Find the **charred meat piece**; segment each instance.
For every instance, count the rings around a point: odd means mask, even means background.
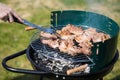
[[[61,39],[65,39],[65,40],[69,39],[73,39],[75,35],[71,34],[68,30],[63,31],[61,30],[57,30],[57,33],[60,35]]]
[[[92,39],[92,40],[95,44],[97,42],[101,42],[102,41],[103,42],[111,37],[109,36],[111,35],[109,35],[102,33],[96,33],[96,34]]]
[[[68,45],[67,41],[63,40],[61,40],[59,47],[60,52],[68,53],[66,52],[68,52],[67,49]]]
[[[41,38],[42,37],[48,38],[57,39],[57,36],[54,34],[52,34],[41,31],[40,34]]]
[[[57,38],[56,40],[48,39],[44,40],[46,39],[44,39],[40,41],[44,44],[45,44],[49,45],[51,48],[55,48],[54,49],[59,47],[59,40]]]
[[[86,29],[84,33],[86,36],[87,37],[89,38],[87,39],[92,39],[93,43],[100,42],[102,41],[103,42],[111,37],[110,36],[110,35],[104,33],[98,32],[97,31],[95,28],[88,28],[90,29]]]
[[[90,41],[89,42],[91,41],[91,37],[88,37],[84,34],[80,35],[76,35],[75,37],[75,41],[79,43],[86,41]]]
[[[69,24],[65,27],[63,27],[62,31],[64,31],[68,30],[71,34],[78,35],[83,33],[83,31],[81,27],[74,26],[74,25]]]
[[[85,55],[90,55],[91,54],[91,50],[92,46],[93,46],[91,42],[87,41],[86,41],[79,43],[79,45],[81,48],[82,53],[87,54]]]
[[[67,48],[68,54],[72,55],[72,56],[82,53],[82,51],[80,47],[74,46],[68,46]],[[86,55],[88,55],[87,53]]]

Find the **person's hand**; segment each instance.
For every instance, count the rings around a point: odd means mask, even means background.
[[[14,22],[15,19],[17,19],[17,21],[22,22],[22,18],[11,8],[4,4],[0,3],[0,19],[4,21],[13,22]]]

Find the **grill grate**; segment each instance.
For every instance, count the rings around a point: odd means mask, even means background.
[[[32,44],[33,49],[37,52],[41,52],[43,56],[51,59],[58,59],[56,60],[63,58],[67,60],[75,63],[76,62],[90,62],[93,60],[91,59],[86,55],[82,54],[81,54],[73,56],[69,55],[70,54],[63,53],[56,49],[57,50],[55,50],[51,48],[46,45],[43,45],[40,40],[41,39],[39,39],[35,40],[34,42],[32,42],[31,46]]]
[[[95,64],[92,59],[88,56],[83,54],[81,54],[74,56],[68,55],[70,54],[63,53],[56,49],[56,50],[51,48],[48,46],[41,43],[40,39],[37,39],[31,43],[32,48],[36,51],[36,55],[34,56],[38,56],[36,58],[36,63],[41,65],[41,64],[45,65],[46,69],[47,67],[49,71],[56,72],[58,73],[59,72],[65,73],[67,69],[71,69],[75,67],[77,67],[83,64],[87,64],[85,63],[89,64],[89,67],[96,65]],[[90,70],[86,71],[86,72],[90,72],[88,71]]]

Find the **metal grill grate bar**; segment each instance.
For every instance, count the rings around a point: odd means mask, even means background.
[[[35,40],[33,43],[32,41],[32,46],[35,50],[39,52],[40,50],[41,54],[42,55],[47,58],[53,60],[59,60],[64,59],[65,61],[69,61],[73,63],[87,62],[91,62],[91,60],[87,55],[81,54],[75,56],[71,56],[71,55],[64,53],[58,51],[60,50],[55,50],[51,48],[46,45],[42,44],[40,41],[40,39]]]

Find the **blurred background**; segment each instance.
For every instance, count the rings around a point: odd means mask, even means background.
[[[54,10],[83,10],[90,11],[102,14],[111,18],[115,21],[120,25],[120,0],[0,0],[0,2],[6,4],[15,10],[21,17],[30,21],[36,24],[41,25],[46,25],[50,24],[50,12]],[[30,43],[30,39],[32,36],[36,31],[36,30],[29,31],[25,31],[24,27],[26,26],[15,23],[9,23],[0,21],[0,80],[39,80],[39,76],[35,75],[29,75],[16,73],[10,72],[4,69],[1,64],[2,59],[7,56],[22,50],[26,48],[29,44]],[[17,58],[9,62],[8,64],[11,66],[18,68],[32,69],[32,68],[29,62],[26,57],[26,55],[24,55],[22,56]],[[115,66],[111,73],[104,77],[104,80],[120,80],[120,58],[115,65]],[[118,47],[119,52],[120,50],[120,38],[119,36]],[[45,79],[48,80],[50,79]]]

